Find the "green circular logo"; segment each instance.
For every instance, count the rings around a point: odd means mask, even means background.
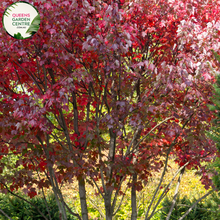
[[[11,36],[16,39],[24,39],[29,38],[32,36],[38,31],[40,23],[40,17],[39,13],[35,7],[29,3],[21,1],[12,4],[5,9],[2,20],[5,31]]]

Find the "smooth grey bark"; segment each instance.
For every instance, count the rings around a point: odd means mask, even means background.
[[[52,186],[52,189],[54,193],[56,202],[58,206],[60,218],[62,220],[67,220],[67,217],[65,207],[63,200],[62,195],[59,189],[57,184],[56,179],[53,168],[50,166],[49,165],[48,169],[50,177],[49,178],[50,182]]]
[[[47,201],[43,188],[41,189],[42,191],[42,193],[44,200],[45,205],[49,216],[49,220],[52,220],[50,213],[50,211]],[[37,173],[39,180],[40,181],[41,180],[38,170]],[[32,163],[33,163],[33,162],[32,161]]]
[[[88,220],[88,212],[86,198],[86,194],[85,181],[81,176],[78,181],[79,193],[80,199],[81,209],[82,219],[84,220]]]
[[[137,189],[136,185],[137,181],[137,173],[134,173],[133,176],[132,180],[133,184],[132,182],[131,195],[131,207],[132,211],[131,216],[131,220],[137,220],[137,215],[138,217],[137,212],[138,212],[137,207]],[[133,148],[135,149],[139,149],[138,141],[140,138],[141,133],[141,129],[138,129],[137,134],[136,132],[133,144]],[[135,151],[135,157],[133,159],[133,164],[135,165],[137,163],[137,159],[136,159],[138,154],[138,150],[136,153]],[[139,94],[138,90],[137,93]]]
[[[136,193],[137,189],[136,190],[137,175],[135,172],[133,175],[132,183],[133,181],[131,192],[131,207],[132,209],[131,220],[137,220],[137,211],[138,213],[137,206],[137,197]],[[137,146],[138,141],[140,137],[141,131],[141,129],[138,129],[138,131],[136,135],[133,143],[133,147],[135,148],[135,147],[139,148],[139,145]],[[133,161],[134,166],[137,162],[136,157],[135,158],[134,156]],[[135,153],[135,157],[136,156],[137,156],[138,153]]]
[[[137,177],[137,173],[135,173],[134,172],[132,181],[131,198],[131,205],[132,209],[131,220],[137,220],[137,198],[136,191],[137,191],[136,187]],[[137,133],[135,133],[133,145],[133,148],[134,152],[137,148],[137,151],[135,153],[135,157],[133,157],[133,164],[135,165],[137,162],[136,158],[138,154],[139,146],[138,141],[140,138],[140,136],[142,129],[140,128],[139,127]],[[141,102],[141,98],[140,96],[141,92],[140,87],[140,79],[138,79],[136,87],[137,97],[137,101],[140,102]]]
[[[53,168],[51,164],[48,164],[48,166],[49,176],[47,176],[49,181],[50,181],[52,188],[52,189],[54,193],[56,202],[58,206],[60,218],[62,220],[67,220],[66,209],[65,211],[65,206],[62,194],[59,188],[56,178]],[[37,134],[37,138],[41,144],[44,150],[47,160],[49,160],[50,159],[48,149],[50,146],[49,139],[50,139],[49,135],[46,135],[46,139],[47,147],[44,146],[43,142],[39,136]]]
[[[133,177],[133,183],[131,191],[131,205],[132,209],[131,220],[137,220],[137,201],[136,190],[136,186],[135,184],[137,180],[137,174],[134,174]]]
[[[108,177],[108,184],[110,184],[112,179],[112,165],[114,162],[115,152],[116,138],[116,134],[114,133],[112,128],[110,129],[109,130],[110,138],[109,151],[109,155],[108,155],[110,163],[109,162],[107,175]],[[112,194],[113,190],[112,189],[108,189],[105,185],[105,193],[104,197],[106,220],[112,220],[113,216],[113,207],[111,203]]]
[[[188,162],[186,163],[181,167],[180,167],[174,175],[171,181],[167,185],[164,189],[161,195],[160,195],[158,200],[155,206],[154,205],[154,209],[149,218],[149,219],[155,214],[159,211],[158,210],[156,211],[155,211],[158,206],[162,200],[163,200],[167,193],[173,182],[176,177],[182,170],[183,169],[190,163]],[[161,210],[160,208],[159,210]]]
[[[185,166],[181,171],[179,176],[175,191],[171,207],[170,208],[169,212],[166,218],[166,220],[169,220],[171,216],[173,210],[176,203],[176,201],[178,193],[181,180],[185,170]]]
[[[107,190],[106,195],[104,197],[105,206],[106,216],[106,220],[112,220],[113,216],[113,212],[111,202],[112,192],[111,190]]]
[[[55,186],[55,189],[57,194],[60,207],[61,212],[60,216],[61,220],[67,220],[67,216],[65,206],[65,204],[62,193],[59,188],[57,180],[55,176],[54,170],[53,169],[53,174]]]

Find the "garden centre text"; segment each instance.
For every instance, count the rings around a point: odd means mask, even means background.
[[[29,27],[30,23],[30,18],[12,18],[12,21],[15,21],[11,24],[14,26],[24,25],[28,25]],[[21,21],[19,22],[14,22],[16,21]]]

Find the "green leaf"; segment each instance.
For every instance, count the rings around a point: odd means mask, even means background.
[[[11,139],[15,139],[18,138],[18,135],[16,135]]]
[[[28,33],[37,32],[39,28],[39,26],[35,25],[32,26],[31,25],[26,33]]]
[[[7,17],[11,14],[6,11],[4,15],[6,15]]]
[[[30,33],[33,34],[33,32],[37,32],[39,28],[40,20],[40,15],[38,14],[33,20],[30,26],[26,32],[26,33]]]
[[[24,39],[21,34],[21,33],[18,32],[17,34],[14,34],[14,38],[19,39]]]
[[[40,24],[40,15],[38,14],[33,20],[31,24],[38,25]]]
[[[216,109],[216,107],[212,105],[207,105],[211,111],[217,110]]]

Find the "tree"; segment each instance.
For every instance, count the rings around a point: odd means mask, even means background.
[[[214,80],[209,67],[216,68],[210,49],[219,50],[219,25],[218,20],[219,4],[201,0],[200,2],[180,1],[121,1],[75,1],[52,1],[35,0],[33,4],[39,9],[41,20],[40,29],[31,39],[15,40],[2,31],[0,49],[1,64],[0,68],[1,96],[0,109],[1,157],[11,153],[19,155],[16,165],[24,167],[12,175],[0,179],[2,190],[10,191],[25,186],[24,190],[31,197],[36,196],[36,188],[52,187],[60,213],[60,218],[66,220],[66,211],[71,211],[65,202],[60,187],[62,181],[71,183],[77,177],[81,206],[81,217],[75,213],[71,213],[83,220],[89,219],[86,198],[86,182],[94,186],[104,199],[106,220],[111,220],[120,207],[116,206],[119,194],[123,194],[120,187],[125,183],[132,188],[131,193],[132,219],[137,219],[136,192],[142,189],[154,171],[158,171],[163,167],[161,179],[151,203],[145,215],[145,219],[150,219],[155,213],[157,206],[169,190],[168,184],[154,206],[167,167],[169,156],[174,155],[180,167],[176,175],[180,172],[182,177],[185,169],[197,168],[202,170],[202,182],[208,187],[212,184],[201,162],[211,160],[216,152],[215,146],[204,134],[210,128],[209,122],[213,116],[209,111],[207,105],[212,94],[212,84]],[[40,179],[35,179],[35,172],[46,174]],[[2,2],[2,12],[12,1]],[[7,165],[1,162],[2,171]]]
[[[209,105],[210,110],[214,112],[216,117],[212,122],[212,126],[211,130],[208,134],[208,135],[212,140],[216,142],[217,149],[219,155],[220,149],[220,137],[219,127],[220,107],[219,103],[220,97],[220,89],[219,91],[220,85],[220,74],[216,75],[216,81],[214,85],[215,93],[212,99],[213,104],[211,105]],[[220,170],[220,161],[218,157],[215,161],[210,167],[214,170],[213,181],[217,189],[219,190],[220,176],[219,174]],[[212,51],[219,64],[220,61],[220,56],[214,51]]]

